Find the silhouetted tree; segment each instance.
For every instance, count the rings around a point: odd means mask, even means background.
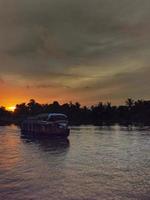
[[[27,107],[26,103],[20,103],[22,104],[18,104],[17,103],[16,108],[14,112],[15,117],[16,116],[23,117],[28,116],[29,112],[28,105]]]
[[[24,119],[29,116],[33,116],[42,113],[48,113],[52,112],[59,113],[63,113],[67,115],[71,124],[92,124],[113,123],[117,123],[115,122],[124,123],[150,123],[150,101],[148,100],[138,100],[136,101],[130,98],[129,98],[125,101],[125,105],[113,106],[112,106],[110,102],[104,104],[104,103],[100,102],[96,105],[92,105],[91,107],[84,106],[82,107],[79,102],[71,103],[73,102],[66,103],[61,105],[59,102],[55,101],[53,103],[47,104],[41,104],[37,103],[34,99],[32,99],[27,103],[25,103],[17,104],[14,113],[7,111],[4,107],[0,107],[0,121],[11,121],[17,120],[15,121],[20,121]]]
[[[33,99],[31,99],[27,105],[28,106],[29,114],[32,115],[40,114],[43,110],[42,105],[38,103]]]
[[[4,108],[6,107],[1,106],[3,107],[0,107],[0,124],[3,125],[3,123],[7,123],[11,121],[12,119],[12,112],[10,111],[8,111]]]
[[[129,97],[126,101],[126,104],[130,110],[134,105],[134,100],[130,98]]]

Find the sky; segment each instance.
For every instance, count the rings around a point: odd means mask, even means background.
[[[32,98],[41,103],[49,103],[56,100],[62,103],[71,101],[75,102],[78,101],[84,105],[88,105],[95,104],[101,101],[106,102],[110,101],[114,104],[121,104],[129,97],[136,99],[150,99],[150,6],[150,0],[48,0],[0,0],[0,105],[9,106],[28,101]]]

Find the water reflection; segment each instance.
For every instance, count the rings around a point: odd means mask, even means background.
[[[126,200],[149,200],[150,176],[149,170],[150,168],[150,138],[149,131],[143,129],[139,131],[139,127],[128,128],[124,126],[114,125],[116,126],[104,126],[100,127],[96,126],[77,126],[71,127],[71,133],[69,139],[36,138],[29,134],[28,135],[20,134],[20,129],[14,126],[12,127],[0,127],[0,199],[18,200],[22,199],[26,200],[30,199],[35,200],[40,199],[49,200],[47,199],[60,200],[81,200],[85,199],[94,200],[117,200],[121,199]]]
[[[69,149],[70,143],[68,139],[66,138],[53,138],[47,137],[43,138],[42,136],[42,138],[38,136],[39,137],[32,136],[34,135],[27,133],[29,134],[21,133],[21,138],[24,143],[32,143],[38,145],[39,148],[44,151],[55,152],[59,152],[61,153],[67,151]]]

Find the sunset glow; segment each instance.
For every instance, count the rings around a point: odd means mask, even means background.
[[[9,111],[15,112],[14,111],[16,107],[17,106],[10,106],[5,108]]]

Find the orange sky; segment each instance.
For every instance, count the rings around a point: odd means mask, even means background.
[[[34,99],[38,102],[41,103],[50,103],[56,100],[60,102],[60,103],[64,103],[72,101],[73,102],[79,102],[83,105],[89,105],[97,103],[100,101],[104,101],[105,102],[110,101],[109,97],[105,99],[101,98],[97,95],[97,97],[96,98],[94,93],[93,98],[94,99],[90,99],[89,94],[89,92],[83,91],[71,91],[65,88],[29,88],[25,86],[17,86],[12,84],[4,83],[0,85],[1,96],[0,99],[0,106],[4,106],[7,108],[15,105],[20,103],[27,102],[25,103],[29,102],[29,100],[33,98]],[[120,103],[114,100],[113,103],[115,104]]]
[[[69,93],[66,89],[58,88],[45,88],[47,89],[39,88],[29,88],[25,86],[17,86],[12,84],[4,83],[0,85],[1,96],[0,99],[0,106],[11,107],[9,106],[14,106],[19,103],[26,102],[33,98],[38,102],[41,103],[50,103],[56,100],[60,102],[61,103],[63,103],[71,101],[77,101],[81,99],[77,97],[72,93],[71,92]]]

